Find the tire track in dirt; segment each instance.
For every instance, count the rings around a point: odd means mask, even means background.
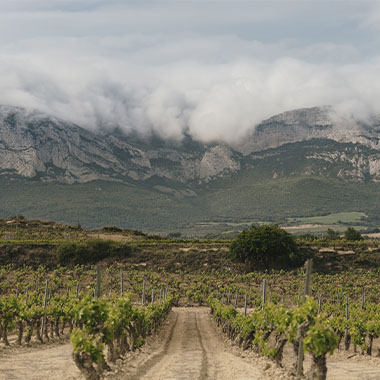
[[[165,344],[165,349],[159,354],[154,356],[140,368],[134,376],[129,378],[133,380],[209,380],[258,380],[266,377],[250,362],[231,353],[214,327],[208,308],[176,308],[172,311],[176,316],[176,321]]]
[[[136,379],[147,380],[155,379],[158,380],[202,380],[206,379],[206,370],[207,366],[205,350],[202,346],[196,313],[189,311],[190,312],[177,311],[177,322],[173,328],[173,332],[168,342],[168,347],[165,355],[162,355],[161,359],[147,370],[144,370],[144,375],[140,377],[135,377]]]
[[[154,355],[150,356],[152,357],[146,361],[142,367],[140,367],[134,375],[130,377],[130,380],[138,380],[144,376],[145,376],[148,371],[154,366],[162,360],[165,355],[167,355],[170,343],[171,343],[175,329],[177,325],[178,319],[178,315],[176,315],[175,318],[173,325],[171,329],[163,350]]]
[[[230,347],[226,345],[222,338],[221,333],[217,331],[210,315],[209,309],[201,310],[200,317],[202,320],[200,331],[202,338],[205,342],[205,348],[208,361],[208,379],[225,380],[261,380],[267,377],[250,360],[235,355],[230,351]]]

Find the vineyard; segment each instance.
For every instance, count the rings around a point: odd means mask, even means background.
[[[261,270],[245,273],[241,267],[225,258],[228,242],[153,238],[134,232],[106,231],[88,232],[75,228],[56,228],[49,225],[38,230],[10,227],[2,236],[13,236],[1,242],[0,248],[3,264],[0,268],[0,379],[3,359],[24,349],[37,350],[59,344],[70,344],[73,361],[84,379],[121,378],[114,370],[123,363],[132,378],[147,378],[157,370],[165,379],[167,368],[173,368],[172,378],[182,378],[182,371],[176,372],[179,363],[201,373],[200,378],[209,379],[214,370],[216,379],[224,376],[217,369],[222,367],[225,378],[245,375],[236,368],[246,368],[252,378],[291,379],[304,376],[311,379],[325,379],[336,371],[345,371],[333,359],[344,354],[344,367],[357,366],[359,358],[371,360],[369,379],[380,379],[380,313],[378,284],[380,270],[366,261],[377,262],[379,245],[377,241],[348,244],[346,249],[358,253],[340,259],[339,266],[328,271],[318,269],[319,262],[326,260],[319,252],[326,245],[314,243],[314,254],[306,242],[316,264],[306,282],[305,268]],[[134,359],[144,356],[144,344],[158,334],[162,342],[149,354],[160,359],[150,359],[144,364],[132,365]],[[238,347],[242,355],[256,355],[249,360],[219,351],[226,343],[223,337]],[[95,258],[83,260],[84,255],[94,254],[99,247],[104,249]],[[186,363],[187,345],[191,345],[193,358]],[[33,261],[33,255],[46,258],[46,265]],[[349,270],[340,268],[344,260],[352,264]],[[68,264],[51,263],[58,257]],[[272,372],[264,369],[268,366],[274,368]],[[104,234],[108,240],[99,240]]]
[[[167,289],[161,291],[159,300],[155,303],[153,297],[150,304],[146,306],[144,300],[141,307],[132,304],[130,295],[121,293],[119,297],[101,297],[100,274],[98,267],[98,283],[93,295],[85,295],[77,284],[76,294],[70,294],[68,287],[66,295],[52,294],[47,280],[43,298],[37,289],[24,294],[8,295],[0,297],[0,330],[2,340],[5,346],[10,346],[8,339],[8,332],[15,332],[17,336],[16,345],[30,344],[33,334],[38,342],[42,343],[57,339],[64,338],[66,330],[68,330],[73,348],[73,357],[76,364],[87,379],[95,380],[100,378],[104,370],[111,368],[106,362],[114,363],[128,351],[134,351],[143,344],[146,337],[158,328],[161,322],[166,319],[173,303],[173,297],[167,294]],[[107,356],[103,355],[106,347]]]

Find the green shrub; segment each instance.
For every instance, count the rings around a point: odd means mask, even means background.
[[[361,235],[361,233],[354,228],[352,227],[348,227],[344,234],[344,236],[345,240],[350,241],[356,241],[363,240],[363,238]]]
[[[180,238],[182,236],[181,232],[171,232],[169,233],[168,233],[167,237],[170,238]]]
[[[248,230],[243,231],[231,242],[229,254],[232,259],[246,263],[251,270],[257,267],[258,265],[267,268],[275,266],[294,265],[299,264],[300,256],[294,237],[290,234],[276,225],[264,225],[262,226],[253,226]]]
[[[104,226],[101,230],[105,232],[115,232],[122,233],[123,231],[123,229],[117,226]]]
[[[119,258],[126,257],[132,252],[132,248],[128,245],[124,243],[120,243],[107,240],[93,239],[94,240],[89,240],[83,243],[71,242],[66,242],[57,246],[56,253],[57,261],[61,264],[91,264],[110,257],[115,257]]]
[[[339,233],[336,231],[330,228],[327,229],[326,238],[329,240],[339,240],[340,238]]]

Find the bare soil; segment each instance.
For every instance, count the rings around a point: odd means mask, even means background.
[[[147,380],[153,379],[158,380],[203,380],[207,379],[220,380],[254,380],[269,379],[259,367],[251,360],[234,354],[230,345],[225,342],[220,334],[215,328],[208,309],[203,307],[195,307],[191,308],[174,308],[166,326],[151,344],[146,345],[140,354],[133,358],[127,359],[127,363],[119,368],[117,374],[107,377],[114,379]]]
[[[106,240],[110,240],[120,242],[128,242],[133,240],[134,239],[130,236],[119,234],[112,233],[112,234],[111,234],[92,233],[87,235],[89,238]]]
[[[0,357],[0,380],[43,380],[76,380],[81,379],[80,373],[75,364],[71,356],[72,352],[72,348],[71,344],[67,343],[62,345],[38,346],[34,347],[27,351],[23,349],[10,349]]]

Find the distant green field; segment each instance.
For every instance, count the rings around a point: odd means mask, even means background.
[[[322,236],[326,235],[327,229],[330,228],[339,233],[342,234],[346,231],[347,227],[348,226],[342,225],[318,225],[314,227],[302,227],[298,228],[294,227],[284,227],[287,231],[295,235],[313,234],[314,235],[318,236]],[[359,225],[355,225],[355,228],[363,233],[365,233],[368,227],[367,226]]]
[[[269,224],[271,222],[256,221],[236,222],[218,221],[220,222],[206,222],[208,221],[204,222],[197,223],[197,225],[202,226],[224,226],[241,227],[250,226],[253,224],[257,224],[261,225],[265,224]]]
[[[362,222],[367,219],[368,216],[365,213],[353,211],[354,212],[345,212],[335,213],[323,216],[307,217],[291,218],[287,218],[288,222],[292,223],[303,224],[315,224],[332,225],[346,223],[358,223]]]

